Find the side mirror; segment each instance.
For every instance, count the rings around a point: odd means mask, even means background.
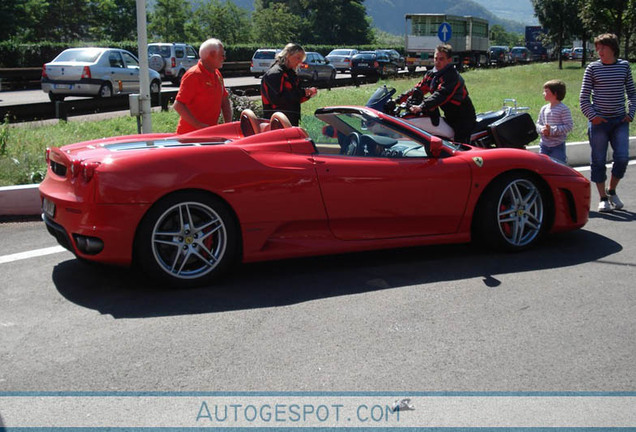
[[[442,148],[443,148],[442,139],[436,136],[431,136],[431,138],[429,146],[429,151],[432,156],[436,158],[440,156]]]

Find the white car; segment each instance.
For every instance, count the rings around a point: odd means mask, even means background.
[[[41,84],[43,91],[48,94],[51,101],[61,101],[68,96],[78,96],[111,97],[112,95],[139,92],[139,61],[133,54],[126,50],[114,48],[92,48],[73,48],[63,51],[51,62],[44,64],[42,71]],[[150,88],[150,93],[159,93],[161,89],[161,76],[155,71],[149,68]]]
[[[358,53],[358,50],[354,49],[333,49],[326,57],[328,61],[340,72],[345,72],[351,69],[351,60],[354,55]]]
[[[191,45],[180,43],[148,43],[149,67],[159,73],[163,79],[170,80],[173,85],[180,85],[181,80],[186,71],[198,63],[199,59],[198,53]]]
[[[265,73],[271,66],[275,62],[275,58],[276,54],[282,50],[280,49],[258,49],[254,54],[251,61],[250,69],[250,73],[257,78]]]

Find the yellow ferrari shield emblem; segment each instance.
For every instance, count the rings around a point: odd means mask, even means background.
[[[476,165],[481,168],[482,167],[484,162],[482,157],[474,157],[472,158]]]

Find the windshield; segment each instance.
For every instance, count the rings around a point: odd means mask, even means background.
[[[67,50],[63,52],[55,58],[54,62],[75,62],[94,63],[99,56],[104,50],[98,49],[83,49],[77,50],[73,50]]]
[[[314,141],[321,144],[337,144],[340,149],[340,154],[360,156],[395,157],[399,152],[399,157],[428,157],[426,147],[429,142],[404,128],[381,119],[369,111],[351,110],[345,108],[317,110],[314,122],[310,123],[307,128],[309,134]],[[361,144],[363,148],[356,152],[355,143]]]

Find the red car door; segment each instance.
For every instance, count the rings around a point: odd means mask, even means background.
[[[455,233],[464,214],[471,183],[470,167],[458,157],[440,158],[393,158],[334,155],[315,155],[317,174],[331,229],[336,238],[347,240],[375,239]]]

